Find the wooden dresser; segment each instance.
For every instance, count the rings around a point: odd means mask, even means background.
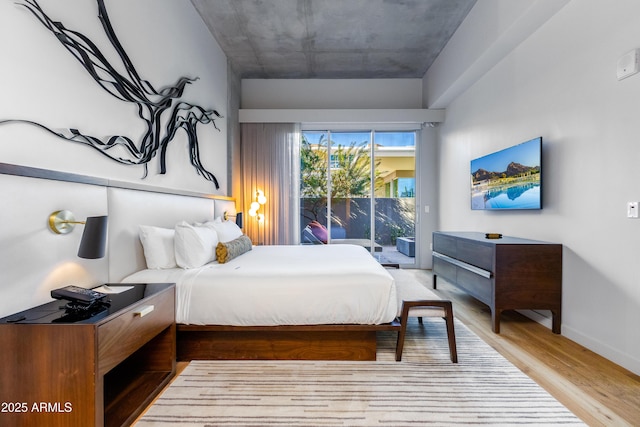
[[[175,286],[171,284],[115,284],[111,287],[130,286],[129,290],[109,296],[111,303],[109,307],[83,320],[69,318],[64,308],[66,301],[58,300],[0,319],[0,398],[4,411],[0,412],[0,426],[43,426],[58,427],[117,426],[130,425],[171,379],[175,375],[176,365]]]
[[[512,237],[503,237],[499,239],[487,239],[484,233],[474,232],[433,232],[433,287],[436,288],[437,277],[440,276],[490,307],[492,316],[492,330],[498,334],[500,330],[500,318],[502,310],[519,309],[533,309],[550,310],[552,314],[552,331],[558,335],[561,331],[562,280],[562,245]]]

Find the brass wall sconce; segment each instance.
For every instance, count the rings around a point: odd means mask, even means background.
[[[74,229],[76,224],[83,224],[85,225],[78,253],[78,257],[89,259],[95,259],[104,257],[106,248],[107,230],[107,216],[88,217],[86,221],[76,221],[74,216],[69,210],[61,210],[50,213],[49,220],[49,226],[52,231],[57,234],[68,234]]]
[[[86,222],[76,221],[74,216],[71,211],[65,210],[60,210],[54,212],[50,214],[48,223],[50,228],[54,233],[59,234],[68,234],[74,229],[76,224],[84,224]]]
[[[231,214],[229,214],[226,210],[223,215],[223,219],[226,221],[230,219],[231,217],[235,216],[235,221],[236,225],[238,225],[238,227],[242,229],[243,227],[243,216],[242,212],[236,212],[236,214],[235,215]]]

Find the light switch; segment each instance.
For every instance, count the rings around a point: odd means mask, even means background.
[[[627,217],[630,218],[638,218],[638,212],[639,202],[628,202],[627,207]]]
[[[618,80],[621,80],[638,73],[640,70],[640,49],[634,49],[627,53],[620,58],[617,64],[617,76]]]

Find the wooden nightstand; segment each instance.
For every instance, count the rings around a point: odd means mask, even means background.
[[[130,425],[176,373],[175,285],[170,283],[152,284],[114,284],[109,286],[133,286],[127,291],[110,295],[111,307],[87,319],[71,322],[65,317],[64,300],[58,300],[0,319],[0,425],[23,426],[41,425],[66,427],[109,426]]]

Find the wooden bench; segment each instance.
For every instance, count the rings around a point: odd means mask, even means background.
[[[448,300],[443,300],[430,290],[418,282],[408,273],[396,268],[389,271],[396,280],[396,286],[399,310],[398,316],[400,320],[400,330],[399,328],[396,350],[396,361],[401,361],[406,331],[407,322],[409,317],[418,317],[418,321],[422,324],[422,317],[440,317],[444,319],[446,324],[451,361],[457,364],[457,352],[455,338],[452,303]]]

